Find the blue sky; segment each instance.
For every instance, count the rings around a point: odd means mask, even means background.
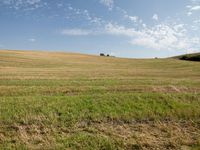
[[[0,49],[42,50],[74,52],[93,54],[98,54],[102,52],[121,57],[143,58],[156,57],[166,57],[185,53],[200,52],[200,0],[0,0]]]

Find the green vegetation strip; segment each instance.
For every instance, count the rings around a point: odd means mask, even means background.
[[[37,97],[1,97],[0,100],[1,105],[0,110],[0,119],[2,123],[8,124],[17,123],[15,122],[26,124],[37,121],[37,117],[42,118],[38,120],[48,124],[56,123],[64,125],[72,125],[82,120],[96,121],[107,120],[120,120],[125,122],[129,122],[133,120],[163,120],[167,119],[174,120],[198,120],[200,116],[200,95],[178,94],[156,94],[148,93],[144,94],[130,93],[118,93],[116,94],[100,94],[89,96],[90,95],[82,96],[57,96],[45,97],[41,96]]]

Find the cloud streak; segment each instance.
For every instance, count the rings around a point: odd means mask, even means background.
[[[194,6],[190,8],[191,11],[195,11],[200,10],[200,5],[196,5],[198,6]]]
[[[114,0],[100,0],[100,3],[109,8],[109,10],[112,10],[114,6]]]
[[[65,29],[61,31],[62,36],[63,35],[72,36],[84,36],[94,34],[92,33],[95,33],[90,30],[78,29]]]

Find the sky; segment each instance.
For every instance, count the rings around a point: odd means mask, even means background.
[[[0,49],[35,50],[61,51],[81,53],[92,54],[98,55],[100,53],[110,54],[118,57],[141,58],[167,57],[187,53],[200,52],[200,0],[0,0]]]

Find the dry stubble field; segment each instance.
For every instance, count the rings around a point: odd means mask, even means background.
[[[200,149],[200,63],[196,62],[182,61],[174,59],[127,59],[107,57],[102,57],[69,53],[42,52],[24,51],[16,51],[0,50],[0,149],[92,149],[170,149]]]

